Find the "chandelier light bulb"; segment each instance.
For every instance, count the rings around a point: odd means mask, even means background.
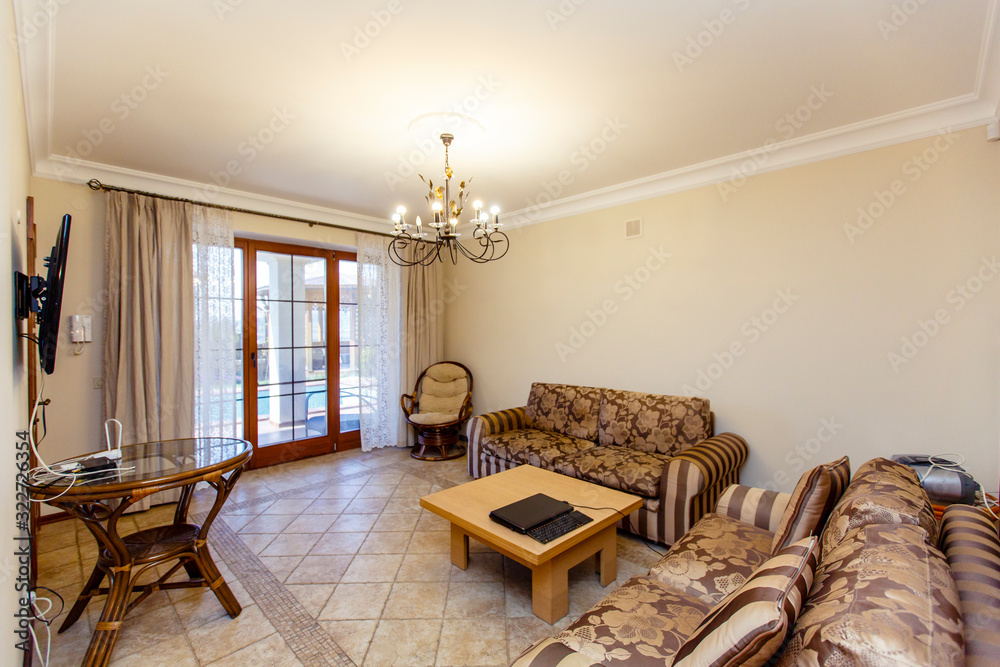
[[[440,212],[442,209],[442,204],[439,202],[435,201],[432,205],[432,210],[435,212]]]
[[[393,222],[398,223],[399,223],[401,219],[401,215],[399,213],[395,213],[392,217]]]
[[[396,211],[401,217],[404,213],[405,215],[406,210],[404,206],[400,205],[397,209]]]
[[[496,205],[495,205],[491,207],[490,212],[492,215],[496,216],[500,212],[500,208]]]
[[[480,200],[476,200],[473,204],[473,208],[477,211],[481,210],[483,206],[482,202]]]
[[[420,215],[416,216],[416,225],[418,229],[420,228],[422,224],[420,216],[418,216]]]

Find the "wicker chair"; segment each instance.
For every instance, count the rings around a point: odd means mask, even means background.
[[[415,430],[417,441],[411,453],[414,458],[435,461],[457,458],[464,454],[464,449],[459,442],[459,425],[472,416],[472,401],[473,377],[468,368],[458,362],[446,361],[429,366],[417,379],[413,393],[403,395],[400,401],[406,422]],[[441,456],[432,456],[427,453],[428,448],[438,449]]]

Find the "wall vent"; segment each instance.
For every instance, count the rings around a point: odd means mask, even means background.
[[[642,220],[641,218],[634,219],[625,221],[625,239],[631,239],[638,238],[643,235]]]

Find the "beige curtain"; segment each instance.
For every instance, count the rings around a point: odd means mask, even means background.
[[[406,393],[412,392],[416,381],[422,371],[432,364],[443,360],[444,334],[444,316],[445,302],[443,292],[443,265],[435,261],[431,266],[417,266],[404,269],[404,326],[403,385]],[[415,443],[413,428],[406,426],[406,444],[412,447]]]
[[[105,418],[116,418],[123,424],[123,444],[128,444],[194,436],[194,375],[193,370],[194,338],[193,242],[192,205],[122,192],[107,192],[106,257],[106,309],[104,349],[104,388]],[[134,507],[140,509],[177,498],[157,494]]]

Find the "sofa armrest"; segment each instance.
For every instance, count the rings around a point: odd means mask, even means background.
[[[996,658],[1000,653],[1000,617],[996,611],[1000,603],[1000,539],[995,521],[979,508],[965,505],[951,505],[945,509],[941,519],[940,547],[946,557],[954,577],[960,600],[964,625],[966,662],[969,667],[996,664]]]
[[[508,431],[526,428],[526,407],[521,407],[487,413],[471,418],[467,425],[468,448],[467,453],[469,475],[475,478],[481,477],[480,462],[481,442],[483,437]]]
[[[720,499],[715,510],[717,514],[722,514],[773,533],[777,531],[780,521],[791,498],[791,494],[735,484],[727,488]]]
[[[738,483],[739,471],[749,455],[748,445],[742,437],[732,433],[725,433],[706,439],[669,460],[664,467],[660,484],[660,511],[666,519],[664,530],[664,543],[670,545],[682,536],[705,514],[714,508],[723,490],[732,484]]]

